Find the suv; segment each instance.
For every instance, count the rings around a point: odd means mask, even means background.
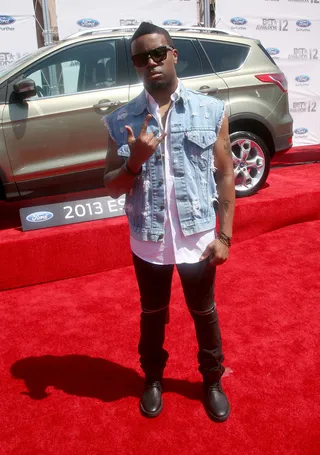
[[[143,90],[130,59],[130,38],[136,27],[118,27],[114,29],[98,29],[77,33],[55,45],[42,48],[0,70],[0,181],[2,197],[6,198],[33,197],[102,187],[106,150],[106,130],[101,118],[138,95]],[[236,191],[238,197],[250,195],[259,190],[266,180],[270,167],[270,160],[276,152],[288,149],[292,146],[292,120],[288,107],[287,80],[259,41],[234,35],[214,29],[165,27],[170,31],[179,53],[177,72],[179,77],[187,87],[224,99],[229,118],[235,177]]]

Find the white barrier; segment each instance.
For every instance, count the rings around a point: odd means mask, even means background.
[[[33,2],[32,0],[10,0],[10,2],[2,2],[0,9],[0,70],[14,60],[39,48],[37,44],[36,29]]]
[[[195,25],[198,21],[198,9],[197,0],[123,0],[120,2],[112,2],[104,0],[92,0],[89,2],[86,0],[57,0],[56,4],[57,18],[60,38],[64,38],[73,33],[95,27],[103,27],[133,25],[137,25],[142,21],[150,21],[158,25]]]
[[[259,39],[288,78],[290,110],[294,120],[294,145],[308,145],[320,143],[320,124],[319,120],[320,104],[320,81],[319,77],[320,67],[320,0],[216,0],[216,28],[224,28],[242,35]]]

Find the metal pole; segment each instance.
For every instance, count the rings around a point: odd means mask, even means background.
[[[44,29],[43,34],[44,38],[44,42],[45,46],[53,44],[53,33],[51,29],[50,18],[48,4],[48,0],[42,0],[42,9],[43,13]]]
[[[204,0],[204,21],[205,27],[211,27],[210,14],[210,0]]]

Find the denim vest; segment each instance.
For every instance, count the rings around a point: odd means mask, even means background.
[[[181,84],[180,96],[175,103],[170,118],[171,138],[171,156],[176,200],[180,224],[182,231],[185,236],[214,229],[216,224],[215,205],[217,194],[214,176],[213,147],[222,122],[224,111],[224,102],[217,99],[186,88]],[[135,179],[133,187],[126,196],[125,210],[129,221],[131,235],[138,240],[161,241],[164,236],[165,198],[164,169],[161,153],[161,146],[159,146],[149,160],[142,167],[142,173]],[[127,159],[130,155],[130,150],[127,144],[127,132],[124,126],[130,125],[136,137],[140,134],[142,124],[148,112],[148,106],[144,90],[140,95],[121,108],[106,116],[105,120],[111,136],[118,146],[118,155]],[[147,133],[160,129],[156,120],[153,116],[149,123]]]

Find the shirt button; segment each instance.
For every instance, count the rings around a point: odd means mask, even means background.
[[[164,205],[161,205],[160,208],[161,211],[165,209]]]
[[[164,180],[159,180],[158,183],[159,186],[162,186],[164,182],[162,181]]]

